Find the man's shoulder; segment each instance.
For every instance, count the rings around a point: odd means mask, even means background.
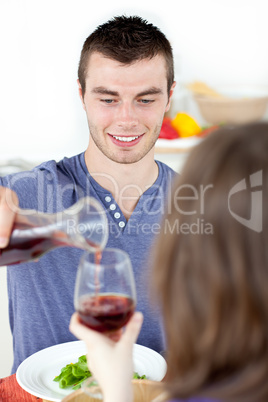
[[[164,163],[160,161],[156,160],[156,162],[159,168],[159,176],[163,183],[164,182],[168,182],[173,181],[174,178],[178,176],[178,173],[171,168],[171,167]]]
[[[68,158],[66,157],[59,161],[51,160],[43,162],[28,171],[19,172],[0,178],[0,185],[10,188],[16,192],[19,198],[21,208],[45,209],[44,204],[48,204],[51,203],[56,205],[53,199],[59,195],[57,194],[65,195],[70,192],[72,194],[73,189],[81,188],[83,184],[82,180],[84,175],[82,174],[83,168],[81,161],[81,154]]]
[[[51,171],[59,171],[57,172],[64,171],[70,171],[78,169],[76,168],[81,168],[81,162],[83,154],[77,154],[77,155],[69,157],[65,157],[58,161],[54,160],[49,160],[41,163],[34,168],[34,170],[38,170],[42,171],[46,170]]]
[[[155,161],[158,165],[164,172],[170,172],[175,175],[178,173],[168,165],[165,163],[158,160],[155,160]]]

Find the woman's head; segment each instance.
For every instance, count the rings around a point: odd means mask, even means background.
[[[239,396],[248,395],[252,399],[251,390],[256,398],[257,388],[261,395],[268,395],[268,391],[260,388],[268,374],[268,214],[266,206],[268,201],[267,187],[268,181],[268,123],[258,123],[245,126],[223,128],[212,134],[193,150],[180,177],[176,181],[156,249],[154,276],[155,287],[163,309],[169,354],[167,380],[174,384],[172,392],[178,396],[188,395],[192,393],[210,392],[218,397],[232,397],[237,401]]]

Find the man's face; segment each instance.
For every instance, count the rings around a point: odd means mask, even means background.
[[[85,94],[83,99],[81,88],[79,88],[80,94],[87,116],[90,133],[95,145],[106,157],[118,163],[135,163],[142,159],[153,147],[158,137],[161,127],[164,114],[168,109],[170,102],[167,91],[166,64],[163,56],[158,55],[151,59],[145,59],[129,65],[125,65],[105,57],[99,53],[94,53],[90,56],[87,73]]]

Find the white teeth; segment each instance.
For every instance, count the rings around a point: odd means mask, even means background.
[[[138,138],[138,136],[134,137],[124,137],[114,136],[112,137],[120,141],[125,142],[130,142]]]

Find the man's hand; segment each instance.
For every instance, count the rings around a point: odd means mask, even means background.
[[[7,188],[0,186],[0,248],[5,248],[8,244],[10,236],[13,226],[16,214],[18,210],[18,203],[19,205],[17,194],[13,191]]]

